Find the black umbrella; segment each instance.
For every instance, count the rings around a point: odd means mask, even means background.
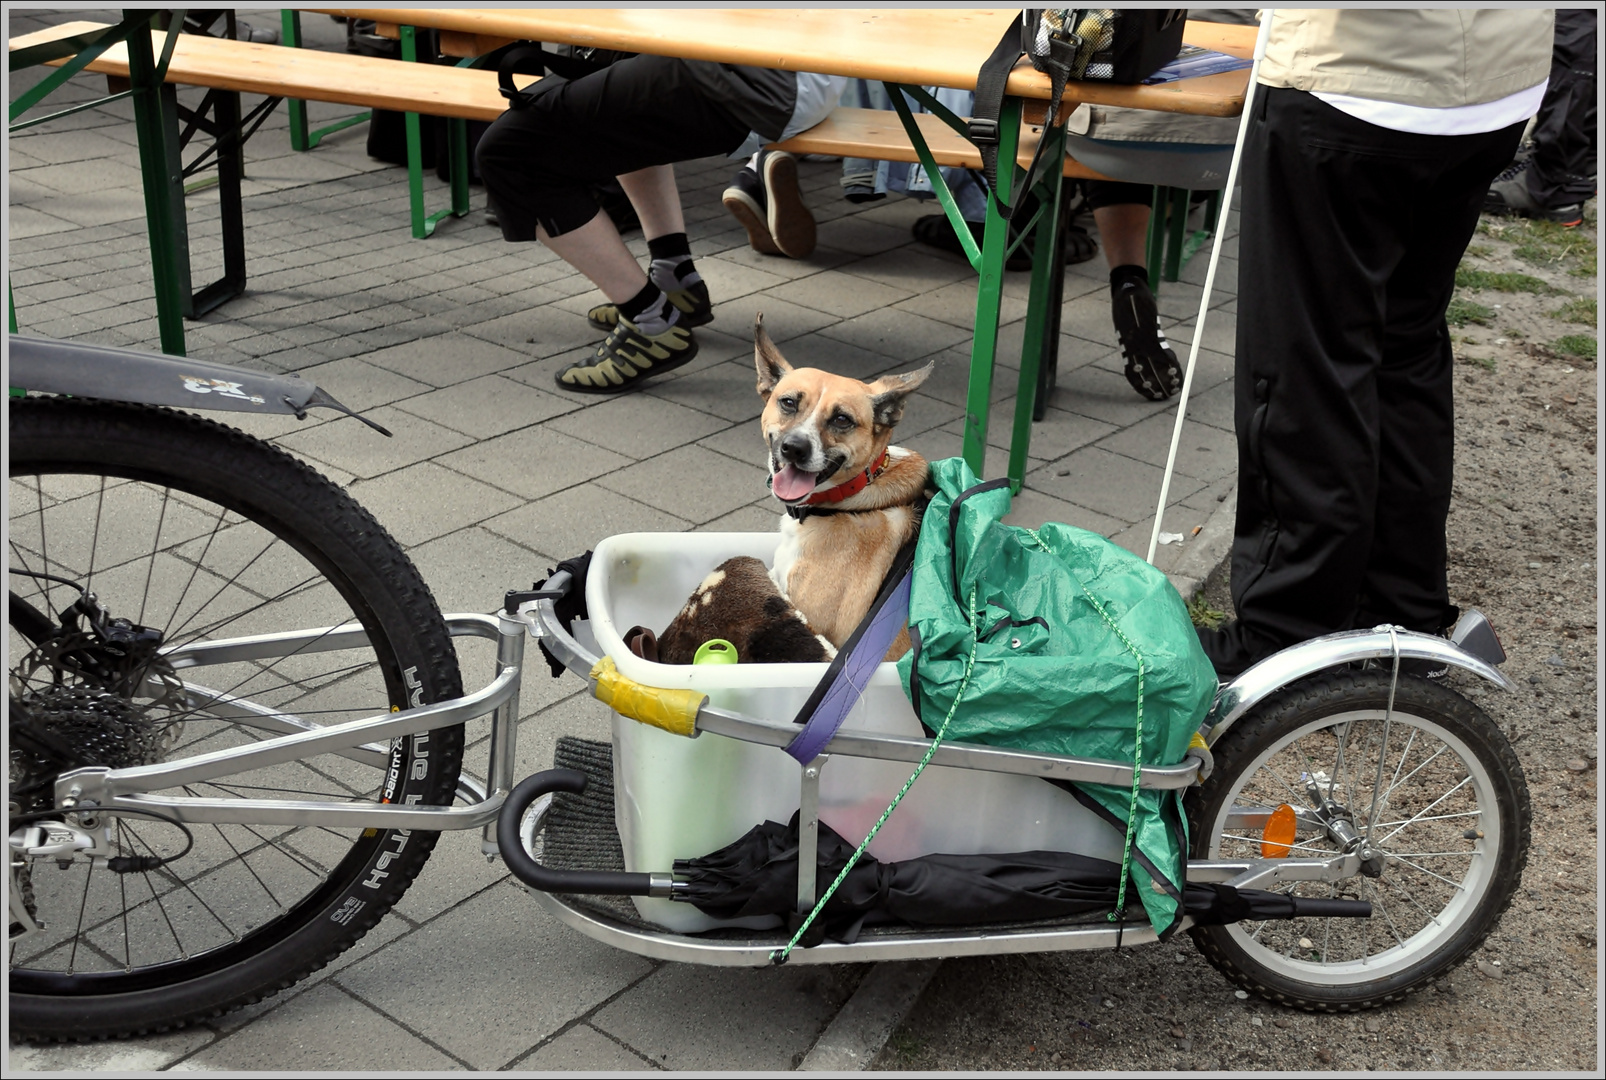
[[[1024,853],[965,855],[933,854],[899,862],[880,862],[865,854],[828,901],[822,916],[825,936],[851,943],[862,925],[897,921],[919,926],[954,926],[1060,918],[1113,908],[1118,898],[1120,864],[1071,853],[1032,850]],[[700,858],[675,861],[674,871],[689,883],[685,892],[677,896],[717,919],[779,914],[796,920],[798,816],[786,826],[767,821],[725,848]],[[1188,884],[1183,907],[1199,926],[1302,916],[1370,917],[1371,904],[1357,901],[1296,899],[1279,893],[1214,884]],[[856,848],[823,823],[819,824],[817,884],[822,892],[844,867]]]

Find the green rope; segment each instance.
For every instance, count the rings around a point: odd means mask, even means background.
[[[1145,664],[1140,652],[1124,633],[1099,600],[1078,580],[1079,587],[1100,616],[1135,659],[1137,663],[1137,692],[1134,749],[1133,776],[1127,828],[1124,840],[1122,866],[1116,906],[1107,919],[1113,922],[1124,915],[1140,787],[1142,754],[1141,750]],[[1023,531],[1045,552],[1050,552],[1049,546],[1035,530],[1025,527]]]
[[[830,898],[845,880],[884,824],[930,761],[941,742],[971,678],[979,639],[976,629],[976,592],[973,584],[969,597],[969,621],[972,631],[972,645],[961,682],[952,704],[926,752],[909,778],[902,786],[826,891],[819,899],[792,938],[783,949],[773,951],[769,956],[773,964],[783,964],[824,908]]]
[[[1135,659],[1137,664],[1137,693],[1134,748],[1133,775],[1127,829],[1124,840],[1121,876],[1115,910],[1109,914],[1108,920],[1113,922],[1124,915],[1135,830],[1141,777],[1143,705],[1145,665],[1142,655],[1122,631],[1097,598],[1079,581],[1080,587],[1094,608]]]

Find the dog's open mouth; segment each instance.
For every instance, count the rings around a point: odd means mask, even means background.
[[[772,491],[777,498],[785,502],[791,502],[806,497],[814,490],[818,473],[803,471],[790,463],[772,474]]]

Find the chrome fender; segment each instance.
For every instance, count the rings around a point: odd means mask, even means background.
[[[1366,630],[1346,631],[1308,640],[1264,659],[1221,688],[1206,723],[1210,725],[1206,741],[1213,745],[1236,721],[1265,698],[1300,678],[1337,666],[1369,659],[1392,659],[1397,648],[1401,659],[1438,660],[1470,671],[1510,692],[1516,685],[1495,666],[1447,638],[1384,626]]]

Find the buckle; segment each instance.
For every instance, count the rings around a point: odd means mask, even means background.
[[[985,118],[973,118],[968,122],[967,131],[968,138],[977,145],[997,145],[999,141],[999,126],[996,120]]]

